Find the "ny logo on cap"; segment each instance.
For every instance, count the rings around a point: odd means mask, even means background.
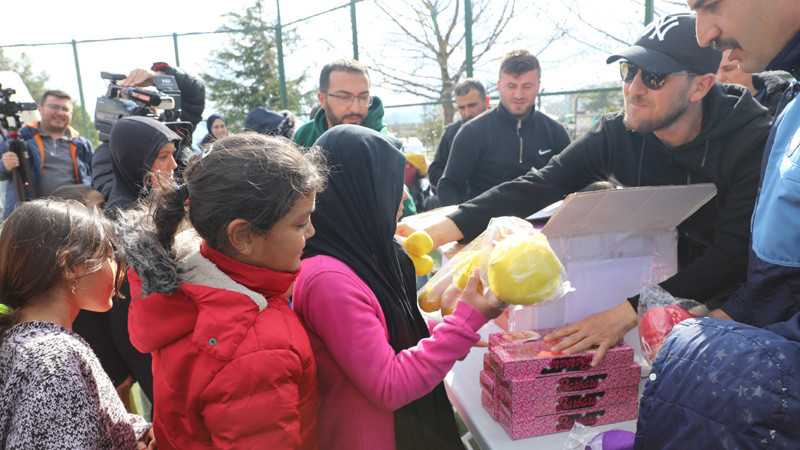
[[[674,27],[679,26],[678,20],[678,16],[666,16],[668,17],[663,17],[656,22],[654,22],[643,32],[643,36],[647,35],[650,31],[651,26],[653,30],[651,35],[647,37],[651,40],[657,37],[659,41],[664,41],[667,32]]]

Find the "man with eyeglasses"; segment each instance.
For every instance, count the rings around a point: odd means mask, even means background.
[[[330,128],[342,124],[353,124],[363,126],[388,135],[388,127],[383,121],[384,111],[382,102],[379,98],[370,94],[370,79],[366,67],[354,60],[345,59],[332,62],[324,66],[320,75],[319,91],[317,95],[321,107],[313,119],[296,130],[294,136],[294,142],[305,147],[311,147],[322,134]]]
[[[772,119],[743,86],[715,83],[715,74],[722,55],[715,49],[699,47],[695,38],[695,15],[679,14],[664,17],[647,27],[634,45],[608,58],[608,63],[620,60],[625,106],[624,111],[605,114],[589,132],[571,144],[543,168],[503,184],[460,206],[456,212],[426,228],[437,245],[460,239],[472,239],[484,230],[491,217],[510,215],[524,217],[597,181],[611,181],[627,187],[702,183],[715,183],[717,196],[678,226],[678,273],[660,285],[675,297],[694,299],[716,309],[744,281],[749,240],[749,223],[756,196],[761,158]],[[566,326],[545,338],[549,340],[564,338],[552,351],[570,354],[598,346],[593,366],[602,361],[606,352],[637,324],[638,294],[631,291],[631,297],[611,309]],[[404,235],[411,232],[410,227],[402,226],[397,230]]]
[[[442,206],[458,204],[473,198],[502,183],[523,175],[530,170],[537,170],[545,166],[551,158],[561,152],[571,141],[563,125],[535,108],[535,101],[540,87],[541,67],[537,58],[526,50],[516,50],[507,54],[501,62],[497,86],[501,104],[488,112],[464,124],[455,136],[443,175],[438,184],[438,198]]]
[[[93,151],[92,143],[70,126],[73,110],[73,106],[69,94],[59,90],[47,90],[42,96],[38,109],[41,119],[25,124],[20,130],[20,137],[26,144],[33,180],[33,185],[37,197],[47,197],[58,187],[71,184],[82,184],[91,185],[91,162]],[[7,180],[3,220],[17,207],[17,195],[11,171],[21,165],[16,154],[7,150],[5,142],[0,142],[0,153],[2,153],[2,167],[0,167],[0,180]]]

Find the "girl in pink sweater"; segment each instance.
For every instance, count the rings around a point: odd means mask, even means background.
[[[335,449],[432,449],[463,448],[442,381],[457,359],[467,353],[480,338],[476,331],[489,320],[499,314],[477,290],[477,278],[474,274],[453,315],[448,317],[430,333],[416,305],[413,264],[394,239],[398,209],[402,199],[405,159],[398,140],[359,126],[340,125],[326,132],[316,143],[324,149],[331,172],[326,191],[320,194],[312,219],[317,232],[307,243],[301,272],[294,287],[294,307],[308,333],[317,363],[320,394],[320,447]]]

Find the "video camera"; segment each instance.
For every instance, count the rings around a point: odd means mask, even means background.
[[[11,96],[17,92],[11,88],[3,88],[0,84],[0,125],[4,131],[2,136],[8,150],[15,153],[19,159],[20,166],[12,170],[13,179],[19,203],[37,198],[36,190],[33,184],[31,170],[25,143],[19,137],[19,130],[21,126],[20,115],[22,111],[38,109],[36,103],[11,101]],[[13,119],[13,125],[9,123],[9,119]]]
[[[95,113],[95,126],[99,133],[99,140],[104,141],[109,141],[112,127],[120,119],[130,116],[142,116],[151,117],[162,122],[183,136],[188,136],[190,144],[193,127],[190,122],[179,122],[181,111],[181,95],[175,78],[170,75],[154,75],[155,91],[151,90],[120,86],[116,83],[125,78],[124,74],[101,72],[101,78],[109,81],[108,89],[105,95],[97,98]],[[157,113],[154,108],[159,108]]]
[[[2,88],[2,84],[0,84],[0,122],[5,130],[9,129],[8,119],[12,117],[15,121],[13,127],[18,129],[21,125],[19,115],[22,111],[35,110],[37,109],[37,104],[32,102],[15,102],[10,100],[11,96],[17,92],[12,88]]]

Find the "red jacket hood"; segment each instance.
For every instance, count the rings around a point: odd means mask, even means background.
[[[145,353],[156,351],[194,331],[193,344],[210,352],[217,358],[229,360],[258,314],[273,301],[288,302],[283,294],[288,290],[298,273],[286,273],[244,264],[215,251],[203,243],[200,252],[190,254],[178,262],[178,266],[187,270],[179,289],[170,295],[154,293],[140,299],[142,280],[132,268],[128,273],[132,300],[129,318],[129,326],[131,341],[138,350]],[[217,344],[209,346],[208,341],[213,338]]]

